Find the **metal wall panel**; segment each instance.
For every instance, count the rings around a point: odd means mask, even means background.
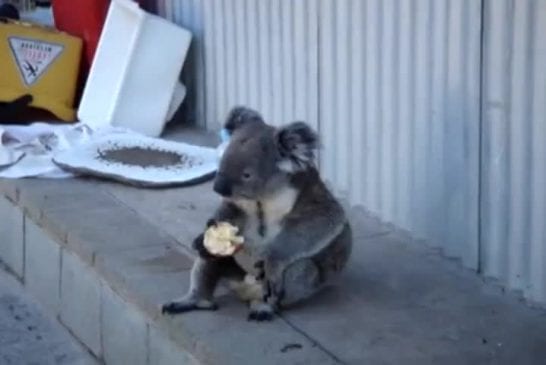
[[[306,121],[319,130],[324,148],[320,154],[320,163],[324,176],[338,193],[365,207],[382,218],[411,231],[417,236],[443,248],[447,255],[462,258],[467,267],[478,268],[478,204],[480,52],[481,6],[480,1],[414,0],[267,0],[158,0],[164,5],[159,7],[168,17],[194,30],[203,50],[201,86],[204,103],[204,119],[208,128],[217,128],[232,105],[245,104],[260,110],[269,122],[277,125],[298,119]],[[196,13],[202,17],[197,26],[183,18],[184,13],[191,21]],[[184,10],[184,3],[201,10]]]
[[[182,112],[180,121],[187,123],[196,123],[204,126],[205,114],[205,69],[203,66],[205,62],[204,53],[204,24],[203,7],[209,0],[156,0],[155,7],[158,14],[184,27],[192,32],[193,36],[192,43],[189,50],[182,74],[182,80],[188,91]],[[175,44],[177,40],[171,39],[166,39],[165,44]]]
[[[282,0],[259,1],[253,0],[203,0],[203,15],[206,26],[204,42],[206,83],[206,124],[211,128],[217,128],[223,121],[229,109],[238,104],[242,104],[258,109],[268,121],[276,125],[296,120],[304,120],[316,127],[318,126],[318,83],[317,62],[318,46],[317,2],[313,0],[288,1]]]
[[[484,9],[484,50],[482,160],[481,261],[483,274],[499,279],[511,288],[521,290],[530,301],[546,303],[546,96],[546,1],[516,0],[487,0]]]
[[[324,175],[337,190],[355,203],[363,205],[383,219],[394,223],[442,248],[447,255],[462,258],[467,267],[478,268],[478,215],[479,121],[481,6],[479,1],[395,0],[320,0],[320,76],[319,101],[320,131],[324,146],[321,163]]]
[[[546,41],[546,0],[157,0],[158,12],[194,31],[196,46],[189,66],[190,88],[199,120],[209,128],[216,129],[234,104],[245,104],[260,110],[268,120],[277,125],[298,119],[307,121],[319,130],[324,147],[320,155],[320,165],[324,176],[337,193],[441,248],[449,256],[461,258],[464,264],[523,292],[530,300],[546,303],[546,165]]]

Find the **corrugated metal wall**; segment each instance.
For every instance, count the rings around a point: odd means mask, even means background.
[[[236,104],[243,104],[258,109],[273,125],[298,119],[307,121],[316,127],[318,123],[317,108],[318,86],[317,61],[318,49],[317,0],[286,1],[282,0],[259,1],[235,0],[210,0],[204,2],[205,40],[205,49],[206,57],[205,66],[207,77],[206,99],[207,125],[217,127],[224,119],[229,109]]]
[[[513,288],[523,289],[528,298],[546,303],[546,234],[543,222],[546,215],[546,163],[540,159],[545,155],[546,134],[545,27],[546,0],[157,0],[159,12],[194,31],[197,45],[188,72],[197,118],[210,128],[216,128],[234,104],[245,104],[260,110],[268,120],[276,125],[298,119],[305,120],[319,130],[324,146],[319,160],[323,174],[339,194],[441,248],[449,256],[461,258],[464,264],[501,280]]]
[[[157,0],[158,13],[193,31],[195,36],[194,43],[184,75],[184,79],[193,95],[187,102],[195,112],[197,122],[210,128],[217,128],[223,121],[229,109],[236,104],[242,104],[259,109],[266,118],[275,124],[293,120],[305,120],[317,128],[318,124],[318,37],[318,6],[316,0],[300,0],[296,1],[274,0],[263,1],[249,0]]]
[[[485,275],[498,278],[512,288],[519,289],[532,301],[546,303],[546,37],[546,1],[514,0],[487,0],[484,9],[484,50],[482,158],[481,251],[482,270]]]
[[[182,80],[187,89],[188,93],[181,113],[181,117],[176,119],[184,122],[205,125],[205,70],[204,66],[205,60],[205,55],[203,3],[209,0],[156,0],[155,8],[158,14],[192,31],[193,35],[192,41],[184,67],[182,75]],[[165,39],[165,44],[174,43],[177,40]]]
[[[476,268],[478,263],[478,204],[480,51],[481,7],[478,1],[321,0],[320,17],[320,129],[324,144],[323,163],[324,174],[340,192],[344,193],[355,203],[362,204],[380,216],[443,248],[446,254],[462,258],[467,266]]]

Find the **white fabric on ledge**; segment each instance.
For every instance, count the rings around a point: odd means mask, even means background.
[[[15,179],[29,177],[52,178],[64,178],[73,177],[74,175],[64,171],[52,162],[52,157],[58,152],[67,150],[92,139],[116,133],[131,134],[136,133],[127,129],[115,127],[105,127],[94,131],[85,124],[60,125],[39,122],[26,126],[6,125],[0,126],[0,178],[10,178]]]

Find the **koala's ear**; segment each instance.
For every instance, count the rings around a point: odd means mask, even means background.
[[[275,138],[280,157],[280,159],[277,165],[282,170],[288,173],[293,173],[307,169],[314,164],[315,152],[318,147],[318,136],[305,122],[293,122],[277,130]]]
[[[224,127],[230,135],[236,130],[250,123],[264,123],[262,116],[256,111],[252,109],[245,107],[241,106],[237,106],[232,109],[229,113]]]

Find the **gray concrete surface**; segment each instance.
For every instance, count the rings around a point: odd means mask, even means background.
[[[313,301],[285,313],[282,319],[309,338],[338,362],[350,364],[511,364],[515,362],[523,364],[546,364],[546,314],[544,310],[529,308],[515,293],[506,293],[498,286],[486,282],[476,274],[463,268],[458,262],[443,258],[438,251],[428,248],[405,234],[382,224],[355,208],[351,213],[355,239],[354,252],[347,271],[340,282],[320,295]],[[213,210],[216,198],[210,194],[210,183],[183,190],[148,191],[144,195],[141,190],[107,184],[102,187],[111,193],[124,204],[138,212],[173,237],[178,237],[182,244],[190,245],[189,239],[201,229],[207,213]],[[210,321],[222,313],[205,315]]]
[[[132,345],[135,351],[142,350],[151,364],[205,363],[218,364],[243,364],[250,360],[266,364],[285,362],[291,364],[327,364],[335,362],[312,341],[282,320],[264,326],[246,321],[247,309],[232,298],[219,298],[224,308],[219,317],[211,317],[206,313],[193,313],[175,318],[161,316],[159,309],[161,304],[182,294],[187,288],[191,261],[181,243],[106,191],[101,183],[76,180],[21,180],[17,181],[0,181],[0,190],[25,213],[24,227],[33,230],[32,235],[23,234],[23,243],[16,240],[4,243],[23,250],[37,250],[50,249],[50,245],[36,245],[25,242],[29,237],[38,242],[54,241],[61,248],[60,277],[44,274],[45,286],[60,285],[60,292],[50,291],[52,297],[60,295],[60,321],[99,358],[122,364],[132,361],[132,354],[122,350]],[[47,272],[49,267],[60,264],[56,260],[37,260],[32,271]],[[113,337],[111,331],[125,332],[127,328],[132,328],[132,338]],[[285,345],[298,342],[302,347],[296,351],[282,351]],[[234,351],[234,338],[245,351]],[[96,201],[104,201],[105,207],[96,207]],[[136,347],[144,342],[146,348]],[[36,254],[25,254],[28,259]],[[76,193],[79,204],[74,203]],[[59,298],[50,298],[51,303]],[[86,317],[95,318],[91,322]],[[97,344],[97,332],[100,340]]]
[[[0,191],[20,209],[5,209],[10,215],[25,211],[24,228],[32,227],[32,235],[12,234],[8,249],[9,257],[21,257],[19,250],[34,250],[25,254],[24,268],[42,250],[61,251],[60,274],[39,276],[61,286],[60,293],[50,292],[67,312],[59,318],[98,356],[110,363],[183,364],[187,363],[236,364],[546,364],[546,311],[528,307],[516,294],[507,292],[447,259],[391,226],[384,225],[357,209],[351,209],[350,216],[354,227],[355,247],[349,267],[340,281],[307,303],[284,313],[273,322],[259,324],[245,321],[247,309],[223,288],[218,293],[220,308],[217,312],[196,312],[174,317],[164,317],[158,312],[161,304],[183,293],[187,288],[191,263],[189,245],[217,204],[217,197],[212,193],[210,183],[180,189],[146,190],[91,180],[74,179],[58,181],[42,180],[0,181]],[[58,264],[34,259],[35,272],[48,272],[47,267]],[[57,247],[23,242],[30,237],[37,242],[53,242]],[[90,322],[79,317],[89,313],[96,319]]]
[[[25,259],[25,267],[24,280],[26,289],[44,306],[52,313],[59,313],[60,305],[60,276],[61,248],[52,238],[43,236],[39,227],[34,224],[30,219],[25,219],[24,231],[25,239],[25,247],[24,251]]]
[[[43,307],[27,294],[18,282],[0,267],[0,365],[40,365],[59,364],[73,365],[96,364],[95,360],[71,337],[67,331],[46,312]]]
[[[2,219],[2,223],[0,226],[0,237],[5,243],[0,245],[0,256],[5,263],[7,263],[15,275],[19,277],[23,277],[23,266],[24,260],[22,246],[15,244],[16,245],[6,244],[9,242],[22,242],[23,238],[23,213],[11,202],[5,199],[0,199],[0,219]]]

